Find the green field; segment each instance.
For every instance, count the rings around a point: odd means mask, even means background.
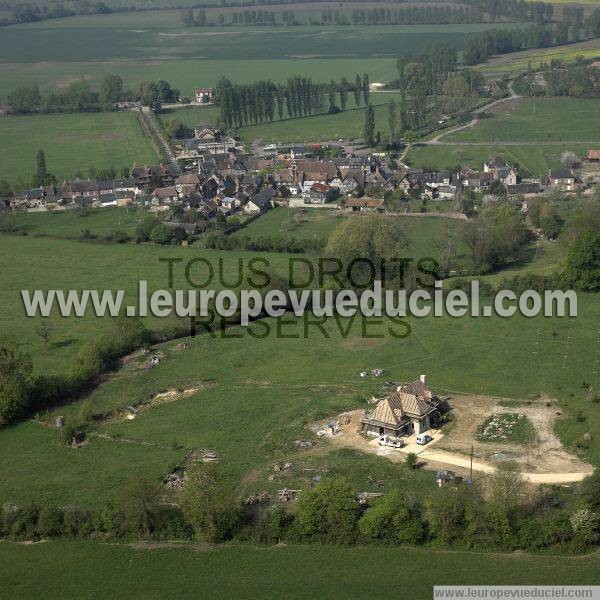
[[[27,345],[36,352],[36,368],[56,371],[76,354],[82,343],[90,340],[108,324],[90,316],[70,320],[67,330],[58,314],[49,317],[52,333],[48,352],[43,352],[41,342],[35,333],[38,321],[26,318],[20,300],[20,289],[125,289],[125,303],[134,302],[138,279],[147,279],[159,289],[167,285],[167,266],[158,259],[169,257],[189,258],[206,257],[216,265],[221,257],[224,261],[224,271],[229,281],[233,280],[239,258],[246,262],[256,256],[266,257],[278,271],[286,273],[288,255],[279,253],[227,252],[190,248],[149,245],[125,245],[45,239],[38,235],[77,238],[84,229],[101,236],[119,229],[131,233],[141,215],[137,210],[109,209],[92,210],[85,217],[73,212],[18,215],[17,220],[29,226],[29,236],[0,236],[0,251],[6,256],[18,256],[20,260],[8,262],[3,270],[3,285],[0,291],[0,305],[5,307],[0,316],[0,329],[3,337],[9,337]],[[272,236],[281,234],[286,228],[290,237],[326,237],[340,220],[332,214],[323,214],[318,210],[293,212],[282,208],[274,210],[240,231],[237,235]],[[460,262],[466,260],[458,235],[462,222],[436,218],[418,218],[398,217],[398,224],[403,228],[406,238],[406,255],[420,258],[427,256],[441,258],[447,243],[448,226],[458,246],[456,260]],[[187,288],[182,269],[176,273],[175,286]],[[163,319],[150,319],[150,327],[164,327]],[[23,261],[27,261],[28,269],[23,271]]]
[[[154,600],[175,595],[179,598],[201,598],[208,588],[213,599],[256,598],[367,598],[377,589],[409,589],[412,600],[431,600],[433,585],[499,585],[503,584],[588,585],[600,583],[598,555],[569,558],[490,553],[453,552],[419,548],[288,546],[257,548],[246,546],[213,548],[195,547],[161,547],[149,548],[93,542],[52,542],[26,546],[7,542],[0,543],[4,588],[9,597],[34,598],[96,597],[99,589],[104,596]]]
[[[249,142],[259,140],[263,142],[296,143],[345,139],[354,139],[363,137],[364,119],[365,108],[355,108],[354,100],[350,96],[347,110],[336,114],[325,114],[299,118],[287,119],[284,110],[284,120],[239,128],[238,132],[241,138]],[[159,117],[164,124],[174,118],[191,128],[203,121],[214,122],[220,115],[219,107],[209,106],[165,110]],[[375,107],[376,129],[385,137],[388,133],[387,104],[392,100],[399,101],[399,93],[371,93],[370,100]]]
[[[14,116],[0,118],[0,180],[4,179],[21,189],[29,185],[36,168],[36,153],[40,148],[44,151],[48,170],[61,181],[80,172],[85,176],[92,165],[97,169],[114,167],[120,171],[124,167],[131,167],[135,161],[139,164],[156,163],[158,156],[149,138],[145,137],[137,115],[130,113],[96,113],[85,114]]]
[[[258,59],[278,57],[282,59],[297,58],[360,58],[379,56],[393,58],[399,54],[422,51],[434,41],[460,44],[465,33],[494,28],[491,24],[346,27],[332,26],[310,26],[299,28],[273,27],[233,27],[187,28],[181,26],[178,11],[148,11],[140,15],[136,13],[84,16],[13,26],[4,28],[0,48],[4,60],[8,62],[69,61],[75,56],[80,60],[110,60],[128,58],[169,60],[191,58],[216,59]],[[69,46],[57,43],[66,36],[72,40]],[[28,39],[37,41],[36,45],[28,45]],[[14,47],[18,39],[21,48]]]
[[[300,239],[326,239],[333,230],[343,219],[350,218],[361,219],[358,215],[350,216],[335,210],[317,209],[277,208],[233,234],[236,237],[281,236]],[[418,259],[425,257],[432,257],[439,261],[444,260],[449,235],[455,244],[454,262],[466,267],[468,265],[467,250],[461,235],[464,225],[464,221],[434,217],[413,217],[398,215],[394,221],[405,237],[406,255]],[[435,211],[435,203],[430,207]]]
[[[146,477],[158,484],[163,476],[181,459],[182,451],[166,447],[162,448],[93,438],[80,448],[75,449],[65,446],[56,429],[33,421],[3,430],[0,436],[0,447],[4,456],[10,456],[12,465],[0,492],[0,502],[11,501],[18,504],[35,503],[55,505],[76,504],[83,506],[99,506],[114,499],[115,491],[134,476]],[[27,477],[22,477],[22,473],[27,473]]]
[[[29,236],[14,237],[2,235],[0,239],[0,252],[15,259],[4,263],[2,274],[0,328],[1,337],[13,339],[33,354],[38,371],[48,370],[54,372],[64,371],[64,365],[69,364],[83,343],[91,341],[108,327],[108,319],[100,320],[91,315],[70,319],[67,328],[64,320],[56,313],[48,318],[52,331],[48,351],[44,351],[40,340],[35,333],[39,320],[26,318],[21,301],[20,290],[77,289],[125,289],[125,303],[136,302],[138,280],[143,279],[150,281],[149,290],[168,287],[168,270],[166,264],[158,261],[162,258],[177,257],[185,260],[201,256],[209,259],[216,266],[220,257],[224,260],[223,271],[228,281],[234,280],[237,273],[238,259],[243,258],[246,265],[249,259],[259,256],[266,257],[278,269],[286,268],[287,256],[279,254],[262,254],[246,252],[223,252],[190,248],[149,245],[87,243]],[[149,318],[148,326],[158,329],[170,326],[170,319]],[[175,284],[179,289],[187,288],[182,268],[176,273]],[[197,280],[207,272],[198,267],[190,269],[191,277]],[[84,217],[87,229],[94,230],[92,223]],[[220,289],[218,282],[214,285]]]
[[[251,238],[282,235],[299,239],[326,239],[336,226],[342,222],[345,217],[336,210],[316,209],[302,209],[277,207],[233,234],[233,237],[243,237],[247,236]]]
[[[528,172],[533,176],[541,177],[547,175],[549,169],[561,167],[561,156],[564,151],[569,150],[580,156],[586,154],[588,146],[577,143],[572,143],[545,145],[541,143],[534,146],[503,145],[499,143],[490,143],[490,145],[463,145],[458,143],[451,145],[428,146],[416,144],[411,147],[406,156],[407,163],[415,167],[423,167],[433,169],[453,168],[457,166],[470,166],[474,168],[482,168],[483,162],[493,157],[502,157],[511,164],[518,165],[522,169],[522,173]]]
[[[502,142],[590,142],[600,144],[600,99],[581,99],[560,97],[556,98],[522,99],[504,103],[493,109],[493,116],[483,119],[474,126],[443,136],[443,142],[485,142],[502,144]]]
[[[250,126],[239,129],[240,136],[247,141],[259,140],[263,142],[292,143],[346,139],[357,139],[363,137],[365,108],[352,109],[331,115],[327,114],[273,122],[260,125]],[[371,102],[375,105],[375,131],[381,133],[384,138],[388,133],[387,104],[393,99],[397,100],[397,95],[390,93],[371,94]]]
[[[103,237],[118,231],[134,236],[136,225],[148,214],[145,210],[137,207],[127,208],[108,207],[110,208],[88,209],[81,211],[72,210],[31,213],[22,212],[14,214],[0,215],[0,223],[6,221],[17,226],[24,232],[35,237],[44,236],[68,239],[79,239],[83,231],[88,231],[92,236]]]
[[[313,324],[304,339],[302,319],[285,318],[278,335],[275,319],[252,327],[254,332],[263,334],[265,325],[272,327],[270,336],[259,340],[240,328],[232,329],[223,340],[200,336],[190,341],[190,350],[177,350],[175,341],[160,346],[165,358],[152,370],[126,368],[99,387],[84,401],[95,413],[104,413],[138,403],[161,391],[211,381],[214,387],[139,414],[135,420],[100,424],[100,430],[120,438],[173,447],[212,448],[220,454],[223,473],[236,485],[252,470],[252,488],[268,486],[267,477],[274,461],[292,458],[296,462],[305,460],[294,441],[310,436],[305,424],[337,414],[345,409],[364,407],[364,398],[382,394],[381,382],[359,378],[360,369],[378,367],[386,369],[386,379],[405,382],[426,371],[430,385],[440,393],[467,392],[528,400],[543,392],[560,399],[569,414],[559,422],[559,431],[567,445],[587,431],[598,431],[600,418],[581,383],[598,387],[599,344],[596,328],[600,308],[594,296],[579,295],[579,316],[575,319],[514,318],[462,319],[440,318],[408,319],[413,331],[407,339],[393,339],[387,331],[390,321],[367,325],[368,338],[364,338],[360,321],[353,322],[345,339],[337,327],[347,328],[348,320],[330,320],[323,326],[329,338]],[[0,447],[24,449],[0,468],[5,500],[9,494],[23,500],[39,497],[66,498],[69,494],[96,505],[119,486],[128,472],[116,467],[123,455],[132,456],[131,443],[94,441],[80,450],[69,451],[58,447],[55,433],[32,423],[24,423],[0,432]],[[174,453],[150,450],[138,462],[146,475],[158,482]],[[86,476],[75,482],[77,474],[94,464],[103,465],[99,475],[107,492],[97,497],[87,489]],[[52,415],[65,414],[68,423],[81,409],[83,401],[54,410]],[[594,437],[587,455],[594,464],[600,463],[600,444]],[[352,471],[354,461],[340,456],[336,472]],[[407,478],[405,467],[397,467],[396,477]],[[584,423],[574,417],[578,410],[587,417]],[[25,468],[27,464],[36,465],[35,470]],[[399,334],[405,330],[396,324]]]

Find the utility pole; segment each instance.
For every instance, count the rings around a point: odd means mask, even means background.
[[[472,483],[473,463],[473,456],[474,448],[472,444],[471,448],[470,459],[470,470],[469,479]]]

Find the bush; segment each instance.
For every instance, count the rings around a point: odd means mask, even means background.
[[[150,233],[150,241],[151,241],[157,244],[162,244],[162,245],[170,243],[170,242],[173,237],[173,230],[165,224],[160,224],[153,227]]]

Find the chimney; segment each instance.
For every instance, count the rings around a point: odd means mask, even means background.
[[[420,374],[420,380],[424,385],[426,382],[426,375],[422,374],[421,376]]]

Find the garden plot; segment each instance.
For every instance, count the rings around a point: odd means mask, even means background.
[[[536,437],[536,433],[529,419],[522,413],[500,413],[488,417],[480,426],[476,436],[478,440],[485,442],[513,442],[519,444],[535,442]]]

